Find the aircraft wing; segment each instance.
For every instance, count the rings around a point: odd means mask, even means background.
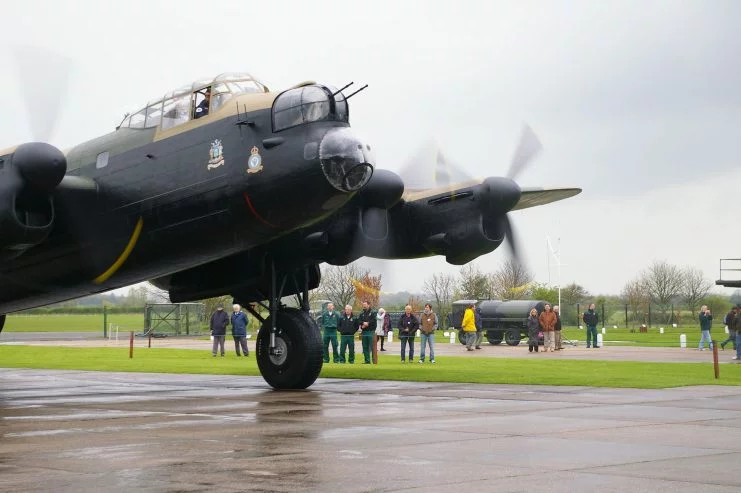
[[[518,210],[543,205],[568,198],[579,194],[582,190],[579,188],[553,188],[531,187],[523,187],[521,196],[518,202],[512,210]]]

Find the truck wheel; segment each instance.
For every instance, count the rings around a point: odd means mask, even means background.
[[[517,329],[510,329],[505,332],[505,340],[506,344],[512,346],[516,346],[520,344],[521,338],[520,331]]]
[[[492,345],[500,345],[503,339],[503,335],[502,332],[496,331],[489,331],[491,332],[487,332],[487,336],[488,342]]]
[[[466,343],[465,337],[465,333],[461,328],[458,332],[458,339],[460,343],[460,344],[465,345]]]

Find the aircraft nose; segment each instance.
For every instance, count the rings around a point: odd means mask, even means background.
[[[346,192],[352,192],[361,189],[372,176],[375,160],[370,145],[360,139],[347,127],[330,129],[322,139],[319,148],[319,156],[323,172],[330,184],[339,190]]]

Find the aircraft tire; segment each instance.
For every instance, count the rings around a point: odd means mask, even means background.
[[[2,314],[0,314],[0,333],[2,332],[6,319],[6,315]]]
[[[278,311],[277,322],[276,347],[281,350],[281,354],[271,355],[269,349],[270,343],[271,321],[269,316],[259,330],[256,343],[256,356],[258,366],[263,377],[268,384],[279,390],[286,390],[305,389],[314,383],[320,372],[323,364],[321,334],[315,322],[307,312],[294,308],[285,308]]]
[[[465,332],[461,329],[459,330],[458,331],[458,339],[460,343],[460,344],[465,345],[466,343],[465,336]]]

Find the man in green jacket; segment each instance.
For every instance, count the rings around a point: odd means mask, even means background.
[[[357,319],[359,327],[362,331],[361,336],[363,356],[364,356],[364,364],[371,364],[371,349],[373,341],[373,338],[377,324],[376,316],[377,317],[376,312],[371,309],[368,301],[362,301],[362,310]]]
[[[322,313],[323,341],[323,360],[325,363],[329,363],[329,346],[331,343],[333,355],[333,362],[337,363],[340,361],[338,352],[337,329],[338,323],[340,316],[334,309],[334,304],[330,302],[327,306],[327,310]]]
[[[354,336],[358,329],[357,321],[352,313],[352,305],[346,305],[343,313],[340,317],[337,327],[340,333],[340,342],[339,363],[346,363],[345,353],[346,355],[346,348],[349,352],[347,362],[351,364],[354,363],[355,352],[354,349]]]

